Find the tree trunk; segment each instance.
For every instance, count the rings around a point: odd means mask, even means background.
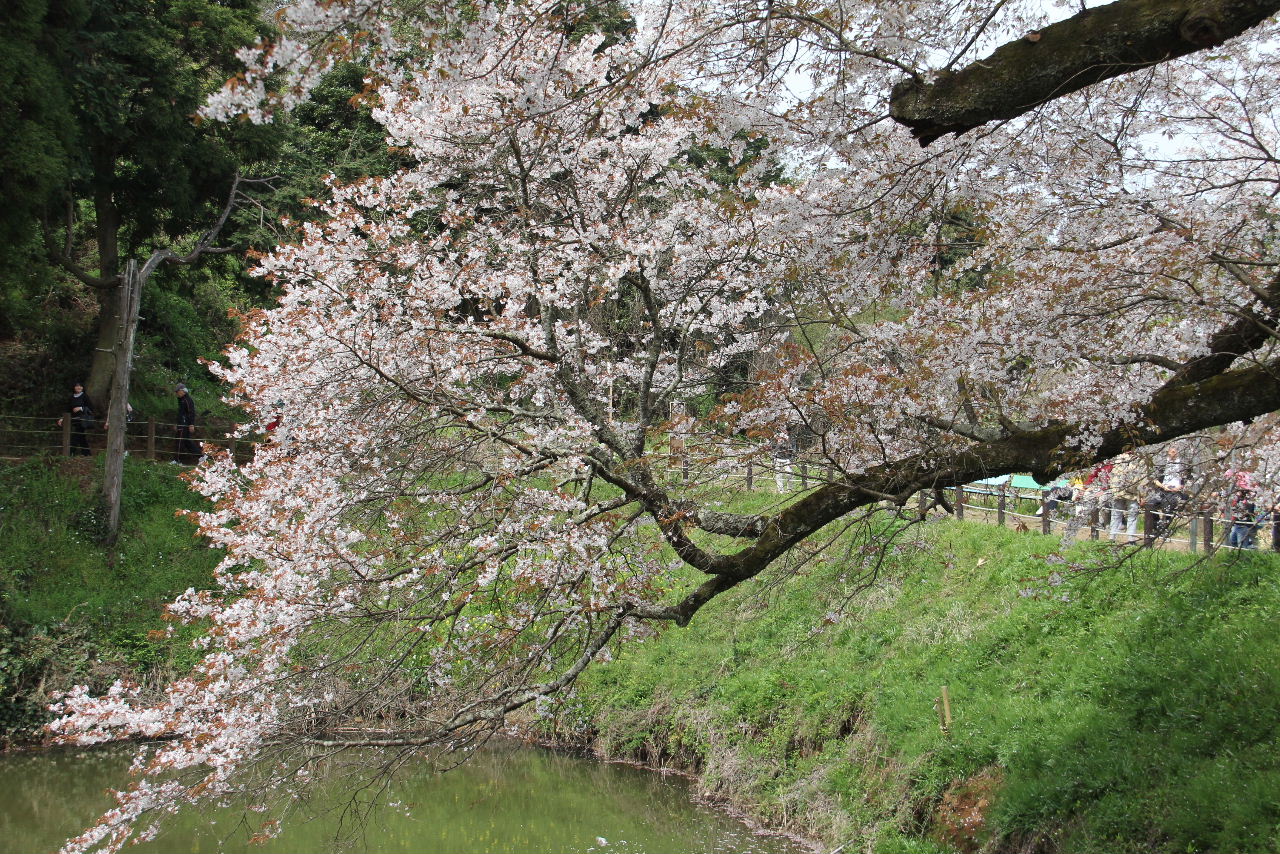
[[[92,401],[103,401],[108,399],[115,367],[114,349],[121,332],[120,298],[118,287],[99,292],[98,332],[88,377],[85,382],[86,390]],[[98,189],[94,197],[96,223],[95,232],[98,248],[100,276],[106,278],[118,275],[120,267],[119,241],[120,215],[109,188],[110,178],[114,171],[114,162],[110,161],[98,167]]]
[[[121,287],[116,290],[118,308],[116,314],[124,320],[119,329],[120,334],[114,346],[114,379],[106,423],[108,430],[108,441],[104,477],[104,495],[108,510],[108,543],[114,543],[118,535],[123,477],[123,461],[127,448],[127,402],[129,391],[134,338],[136,329],[142,284],[136,261],[130,260],[127,264]]]

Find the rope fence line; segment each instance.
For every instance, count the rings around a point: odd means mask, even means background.
[[[105,450],[109,426],[103,421],[95,421],[93,426],[78,431],[68,412],[61,417],[61,426],[57,425],[58,418],[0,415],[0,456],[13,459],[42,454],[70,456],[77,450],[72,440],[77,432],[82,433],[90,454]],[[178,424],[148,418],[126,422],[126,449],[130,454],[151,460],[183,458]],[[250,460],[255,441],[219,432],[219,428],[197,426],[191,440],[201,445],[228,450],[238,462]]]

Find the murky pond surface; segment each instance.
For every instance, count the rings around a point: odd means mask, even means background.
[[[352,802],[368,801],[376,792],[361,790],[345,769],[335,764],[294,803],[281,835],[263,844],[248,844],[263,817],[235,808],[188,811],[170,820],[157,840],[127,850],[139,852],[261,852],[269,854],[329,852],[443,854],[583,854],[587,852],[639,854],[797,854],[806,850],[781,837],[759,835],[729,816],[693,802],[688,782],[680,778],[517,745],[489,746],[464,765],[445,774],[435,774],[425,762],[407,764],[377,796],[377,805],[367,810],[350,810]],[[53,751],[0,757],[0,854],[55,851],[68,836],[79,832],[113,802],[105,790],[122,785],[131,753],[101,749],[97,751]],[[383,758],[373,751],[346,760],[374,766]]]

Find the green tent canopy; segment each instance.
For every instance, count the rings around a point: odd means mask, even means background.
[[[1021,474],[1003,475],[979,480],[969,485],[965,488],[976,492],[992,491],[997,487],[1008,485],[1019,491],[1042,491],[1048,488],[1048,485],[1042,484],[1029,475]]]

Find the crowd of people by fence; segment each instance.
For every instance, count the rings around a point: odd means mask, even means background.
[[[1006,498],[1040,503],[1033,516],[1041,518],[1043,532],[1061,531],[1064,545],[1074,542],[1083,530],[1125,544],[1150,543],[1186,531],[1193,549],[1198,528],[1207,549],[1221,544],[1234,549],[1255,549],[1263,527],[1280,522],[1280,487],[1251,460],[1248,448],[1218,448],[1211,437],[1200,436],[1124,454],[1063,477],[1045,487],[1017,490],[1001,484],[972,484],[957,488],[957,516],[963,516],[964,502],[985,495],[988,503],[1000,499],[999,519],[1004,522]],[[823,481],[824,464],[815,458],[811,466],[789,430],[773,438],[768,444],[768,462],[775,491],[781,496]],[[756,481],[748,462],[746,481],[749,490]],[[1210,543],[1214,529],[1223,534],[1222,543]],[[973,510],[986,511],[996,508],[970,504]],[[1006,515],[1018,517],[1011,509]]]
[[[1067,518],[1063,542],[1073,541],[1081,528],[1101,518],[1110,539],[1132,544],[1139,541],[1138,522],[1144,512],[1150,512],[1150,529],[1144,532],[1145,539],[1167,537],[1180,521],[1207,514],[1227,525],[1226,545],[1233,548],[1255,549],[1259,529],[1274,518],[1277,509],[1275,489],[1246,467],[1214,464],[1197,467],[1188,460],[1177,443],[1171,443],[1151,454],[1126,453],[1055,483],[1047,491],[1043,512]]]

